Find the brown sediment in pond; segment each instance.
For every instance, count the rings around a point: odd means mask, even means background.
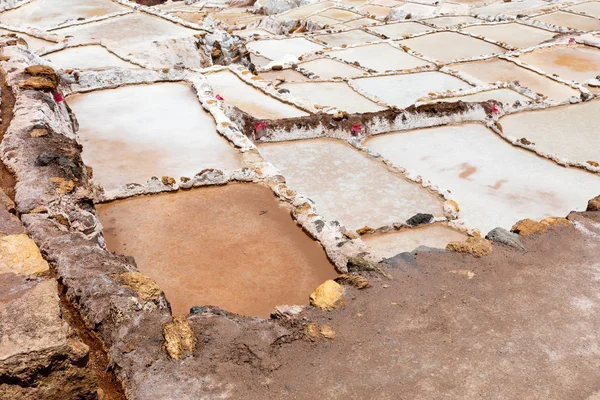
[[[0,142],[1,142],[6,132],[13,117],[13,110],[15,102],[15,97],[5,80],[5,73],[0,67],[0,92],[1,96],[0,111]],[[0,189],[4,191],[9,198],[14,201],[15,195],[15,189],[16,179],[0,160]]]
[[[222,187],[210,187],[180,192],[140,197],[98,205],[97,209],[104,227],[104,234],[109,250],[134,256],[140,271],[155,279],[167,297],[175,315],[187,314],[192,306],[214,305],[239,314],[254,316],[267,317],[276,305],[289,304],[308,304],[310,293],[324,281],[337,275],[320,245],[308,237],[293,221],[287,209],[279,204],[268,187],[251,184],[230,184]]]

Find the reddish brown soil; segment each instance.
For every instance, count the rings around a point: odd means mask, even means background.
[[[337,333],[334,339],[319,338],[315,341],[297,340],[287,344],[272,345],[277,349],[273,354],[254,352],[262,368],[245,368],[225,360],[238,348],[254,349],[252,339],[233,344],[225,331],[204,331],[210,338],[210,344],[203,345],[199,351],[206,359],[206,368],[214,372],[221,384],[232,384],[231,398],[242,399],[486,399],[587,399],[600,389],[598,371],[600,367],[600,313],[600,213],[587,213],[588,219],[582,218],[589,233],[570,227],[559,228],[544,234],[522,238],[529,251],[522,252],[498,245],[490,256],[478,259],[467,255],[443,252],[418,252],[413,262],[404,262],[390,270],[393,280],[372,276],[374,287],[360,291],[347,287],[347,306],[329,313],[310,311],[306,320],[328,325]],[[465,270],[475,274],[470,280]]]
[[[61,307],[62,317],[75,332],[78,337],[89,347],[89,361],[87,367],[93,370],[98,379],[99,395],[99,400],[125,400],[126,398],[123,387],[109,368],[109,360],[104,347],[95,334],[87,329],[78,311],[68,299],[65,294],[64,286],[59,283],[59,294],[61,302]]]
[[[5,72],[0,68],[0,88],[1,94],[0,115],[1,119],[0,124],[0,141],[1,141],[12,119],[15,100],[14,96],[10,88],[5,81]],[[0,160],[0,187],[13,201],[15,194],[15,187],[16,181],[14,177]]]

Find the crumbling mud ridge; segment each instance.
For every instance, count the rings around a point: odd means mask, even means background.
[[[600,140],[596,120],[600,107],[600,1],[371,0],[143,1],[113,0],[0,0],[0,399],[583,399],[600,399],[600,316]]]

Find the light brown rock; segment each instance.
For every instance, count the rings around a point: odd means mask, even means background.
[[[561,217],[549,217],[544,219],[539,222],[534,221],[530,219],[525,219],[517,222],[511,229],[511,231],[520,235],[524,236],[528,236],[536,233],[545,232],[552,227],[557,226],[568,226],[572,224],[566,219]]]
[[[181,359],[186,352],[192,352],[194,349],[196,341],[195,337],[187,319],[183,316],[178,316],[173,318],[173,321],[165,325],[163,329],[163,333],[165,340],[165,348],[170,357],[176,360]]]
[[[587,210],[588,211],[600,211],[600,195],[588,201]]]
[[[333,310],[344,303],[344,297],[343,286],[332,280],[328,280],[320,285],[310,296],[310,301],[311,305],[325,311]]]
[[[142,300],[157,303],[160,301],[161,290],[157,283],[151,278],[139,272],[129,272],[119,275],[124,284],[136,291]]]
[[[28,90],[35,90],[50,91],[56,89],[57,85],[56,83],[48,79],[41,77],[31,77],[20,83],[21,89]]]
[[[458,241],[451,242],[446,246],[446,250],[449,251],[457,252],[466,254],[470,254],[475,257],[480,257],[485,256],[491,253],[493,248],[491,242],[485,239],[478,237],[469,237],[466,241],[462,242]]]
[[[0,237],[0,273],[11,273],[28,276],[31,275],[41,275],[47,273],[49,269],[48,263],[44,260],[36,244],[25,234],[17,234]]]

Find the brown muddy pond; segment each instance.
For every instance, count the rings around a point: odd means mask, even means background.
[[[108,249],[121,254],[134,256],[140,271],[156,280],[171,304],[174,315],[187,314],[192,306],[214,305],[239,314],[267,318],[276,305],[307,305],[310,295],[318,285],[337,275],[320,245],[307,236],[293,221],[288,210],[279,204],[269,188],[260,185],[244,184],[229,185],[139,197],[97,205]]]

